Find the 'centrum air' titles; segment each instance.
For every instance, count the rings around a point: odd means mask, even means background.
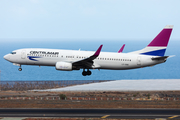
[[[30,51],[30,54],[41,54],[52,55],[56,55],[60,53],[58,52],[53,52],[41,51]]]

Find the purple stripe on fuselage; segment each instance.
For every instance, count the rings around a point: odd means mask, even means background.
[[[172,30],[173,29],[166,29],[166,28],[162,30],[153,40],[148,46],[155,46],[166,47],[168,44],[169,40]]]

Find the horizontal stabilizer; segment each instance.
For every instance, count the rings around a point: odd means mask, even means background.
[[[150,58],[153,60],[165,60],[170,56],[162,56],[164,57],[160,57]]]

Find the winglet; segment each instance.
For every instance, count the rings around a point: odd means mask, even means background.
[[[103,45],[100,45],[100,46],[97,50],[93,56],[99,56],[101,50]]]
[[[122,53],[125,46],[125,44],[123,44],[123,45],[118,52],[118,53]]]

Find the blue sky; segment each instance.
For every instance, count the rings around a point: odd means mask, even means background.
[[[0,41],[4,41],[4,39],[11,40],[16,40],[27,39],[32,40],[43,39],[74,40],[150,40],[154,38],[167,24],[174,25],[173,35],[172,33],[171,39],[176,40],[180,40],[179,32],[180,32],[180,0],[0,0]]]

